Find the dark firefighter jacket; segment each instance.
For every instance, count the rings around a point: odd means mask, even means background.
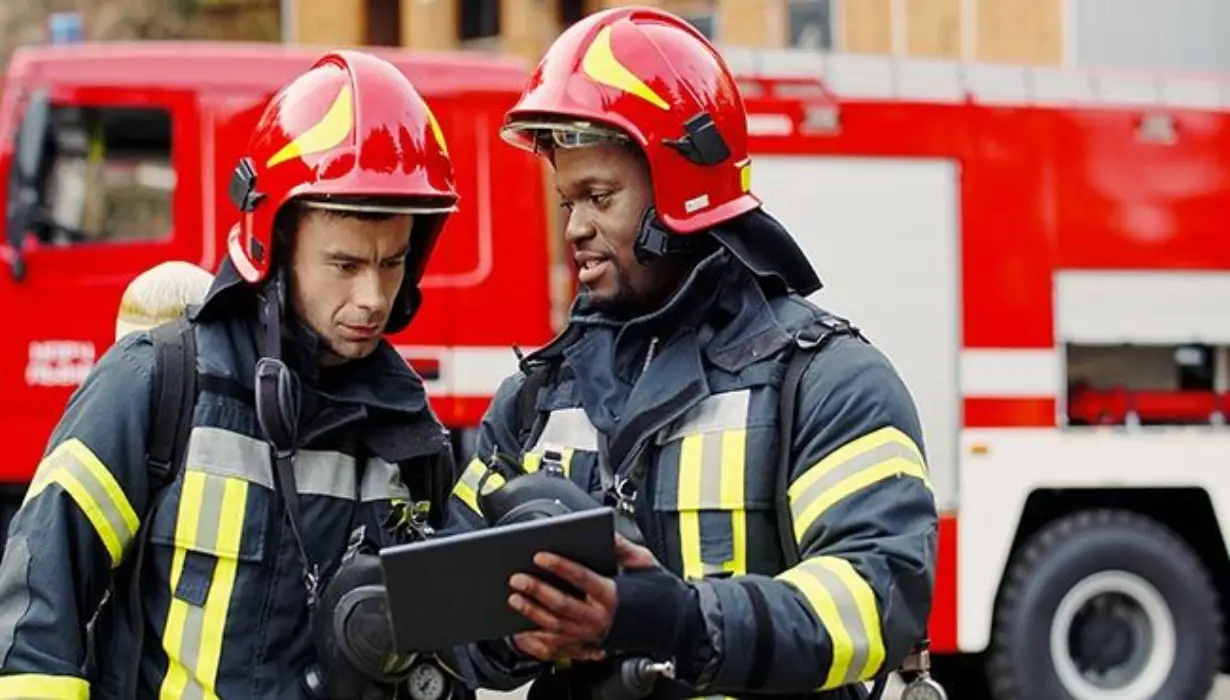
[[[24,503],[13,520],[0,575],[0,697],[114,698],[120,690],[131,659],[126,591],[114,591],[95,627],[93,674],[82,673],[87,656],[86,627],[131,547],[140,523],[152,518],[141,583],[145,630],[138,697],[229,698],[297,698],[304,667],[314,660],[301,564],[275,484],[269,450],[261,438],[251,396],[260,327],[254,304],[232,270],[225,266],[197,317],[198,368],[204,374],[224,381],[202,382],[184,465],[176,479],[154,497],[145,461],[154,356],[148,333],[130,334],[110,348],[73,396],[48,445]],[[428,500],[436,454],[447,446],[445,434],[428,409],[421,382],[387,343],[367,358],[317,375],[307,332],[299,326],[297,342],[284,343],[284,351],[307,387],[296,471],[306,548],[327,576],[340,556],[352,527],[363,525],[376,540],[388,543],[382,524],[397,499]],[[444,477],[433,500],[442,511],[452,479]]]
[[[620,635],[623,651],[665,652],[676,658],[677,674],[690,688],[671,687],[671,695],[803,694],[818,691],[826,699],[866,697],[862,681],[899,664],[924,632],[931,602],[938,518],[925,465],[920,425],[910,395],[888,360],[874,347],[851,336],[839,337],[812,358],[800,386],[789,474],[789,509],[803,561],[787,571],[779,545],[774,506],[778,392],[784,368],[780,351],[822,312],[797,295],[769,293],[723,248],[700,263],[674,297],[658,311],[622,324],[576,305],[570,327],[536,356],[560,358],[558,380],[538,397],[539,419],[526,445],[517,444],[516,395],[525,375],[505,379],[482,423],[475,454],[453,491],[452,513],[469,527],[481,527],[476,490],[497,488],[518,472],[537,470],[545,450],[556,449],[570,478],[600,496],[599,435],[606,434],[608,463],[623,475],[637,458],[649,460],[644,482],[636,494],[636,521],[649,547],[672,576],[659,581],[661,596],[621,601],[610,636]],[[469,648],[472,674],[485,687],[511,689],[544,672],[545,666],[516,653],[506,641]],[[516,454],[520,470],[496,466],[495,452]],[[634,590],[617,579],[619,595]],[[687,609],[679,627],[676,605]]]

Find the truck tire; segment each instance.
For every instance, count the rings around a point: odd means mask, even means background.
[[[1181,700],[1207,697],[1218,672],[1222,640],[1221,614],[1217,594],[1202,563],[1187,544],[1162,524],[1132,511],[1094,510],[1075,513],[1053,522],[1034,535],[1014,558],[999,599],[987,672],[992,695],[999,700]]]

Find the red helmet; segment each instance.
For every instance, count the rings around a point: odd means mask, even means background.
[[[538,66],[518,104],[508,114],[501,135],[508,142],[531,151],[582,145],[604,138],[631,139],[644,151],[653,178],[657,218],[672,231],[685,234],[704,230],[759,207],[761,203],[750,191],[750,165],[744,104],[734,79],[716,49],[692,26],[669,12],[649,8],[627,7],[597,12],[574,24],[556,40]]]
[[[270,101],[255,128],[246,154],[234,172],[229,195],[243,215],[229,233],[228,254],[238,273],[249,283],[262,282],[273,261],[274,219],[288,201],[297,200],[314,207],[339,210],[416,214],[412,259],[407,261],[406,289],[415,289],[444,223],[457,204],[452,166],[442,132],[429,107],[404,74],[387,61],[362,52],[340,51],[325,55],[309,70],[282,88]]]

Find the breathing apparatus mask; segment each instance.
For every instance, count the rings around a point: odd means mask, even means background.
[[[353,531],[339,564],[326,581],[322,580],[320,564],[312,561],[302,537],[302,518],[292,460],[298,445],[302,397],[299,376],[281,360],[282,315],[285,301],[285,276],[278,271],[270,281],[264,303],[266,314],[266,345],[255,370],[255,400],[258,423],[272,451],[277,487],[285,503],[291,531],[302,567],[313,642],[317,659],[301,676],[301,686],[314,698],[383,698],[393,696],[393,687],[417,673],[438,674],[443,687],[443,674],[430,655],[399,653],[394,643],[377,543],[370,538],[362,525]],[[405,542],[428,536],[430,529],[426,522],[426,507],[398,504],[384,525]],[[422,700],[435,700],[430,693]]]
[[[493,528],[605,507],[564,474],[559,453],[549,450],[544,453],[539,470],[512,479],[500,488],[485,492],[480,488],[479,505],[488,526]],[[641,655],[623,655],[597,662],[576,663],[537,678],[530,687],[527,700],[553,700],[562,696],[578,700],[634,700],[648,696],[660,676],[673,677],[673,664],[668,661],[657,661]],[[643,538],[629,509],[616,507],[615,531],[633,543],[642,544]]]

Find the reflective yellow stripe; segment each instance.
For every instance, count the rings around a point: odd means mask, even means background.
[[[245,480],[208,474],[190,469],[185,472],[175,534],[176,548],[172,559],[171,582],[172,598],[162,642],[168,657],[168,670],[160,692],[162,699],[183,697],[216,698],[215,686],[226,622],[237,572],[238,558],[246,512],[249,483]],[[199,607],[173,595],[179,585],[188,553],[215,555],[214,569],[204,605]],[[217,510],[207,508],[210,503],[220,503]],[[202,518],[203,513],[214,514]]]
[[[817,557],[805,561],[778,576],[798,589],[829,635],[832,649],[832,660],[825,682],[819,690],[828,690],[844,685],[870,679],[884,663],[885,650],[875,595],[871,587],[846,560],[834,557]]]
[[[478,498],[480,494],[484,495],[505,485],[505,479],[498,473],[491,470],[479,458],[474,458],[467,466],[461,477],[454,486],[452,493],[465,503],[476,514],[483,515],[478,503]]]
[[[90,691],[88,683],[84,680],[77,677],[28,674],[0,676],[0,698],[20,698],[25,699],[36,698],[50,700],[89,700]]]
[[[110,555],[112,568],[119,565],[139,526],[139,519],[123,491],[110,471],[81,440],[73,438],[60,444],[40,463],[24,501],[32,499],[51,483],[57,483],[66,491],[89,521]]]
[[[931,486],[927,476],[925,462],[920,451],[910,437],[894,427],[884,427],[847,443],[810,468],[793,483],[788,490],[794,521],[795,537],[800,541],[808,530],[829,508],[855,492],[892,477],[909,476],[920,479],[930,491]]]
[[[522,467],[526,473],[532,473],[537,471],[541,465],[542,455],[534,452],[528,452],[523,456]]]
[[[698,507],[701,499],[702,473],[701,464],[703,455],[702,448],[704,434],[694,434],[683,439],[680,451],[680,460],[678,472],[678,491],[679,529],[682,566],[682,573],[685,580],[700,578],[704,575],[704,562],[702,558]]]
[[[541,468],[541,464],[544,454],[539,452],[527,452],[524,456],[522,462],[522,467],[526,473],[531,473],[536,471]],[[575,449],[570,447],[562,448],[550,448],[560,452],[561,458],[561,466],[565,475],[570,477],[571,462]]]
[[[677,494],[681,556],[685,579],[699,578],[713,573],[724,572],[739,575],[747,572],[747,546],[746,507],[744,490],[746,458],[746,429],[739,428],[719,432],[699,433],[684,437],[680,447]],[[715,561],[703,551],[701,512],[705,510],[728,515],[732,544],[731,558],[724,561]]]

